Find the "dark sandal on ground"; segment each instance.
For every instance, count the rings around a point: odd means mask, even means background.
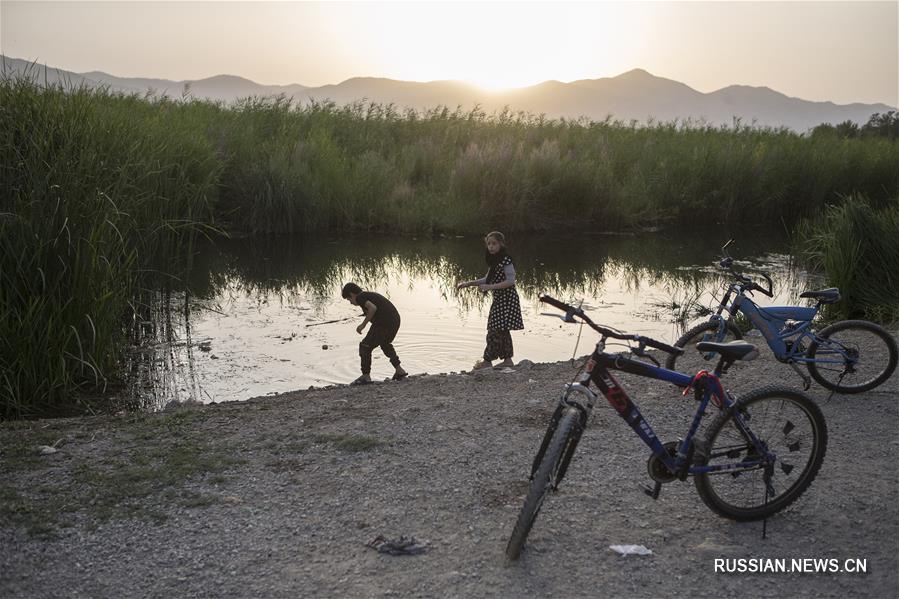
[[[360,385],[371,384],[371,380],[367,379],[363,376],[361,376],[349,384],[354,385]]]
[[[395,373],[392,378],[392,380],[397,381],[399,381],[404,379],[409,376],[407,372],[402,372],[404,373]]]

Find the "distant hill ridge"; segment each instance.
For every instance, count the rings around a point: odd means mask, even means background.
[[[372,77],[354,77],[339,84],[311,87],[295,84],[279,86],[262,85],[242,77],[224,74],[198,80],[176,81],[161,79],[116,77],[100,71],[77,73],[34,64],[24,60],[2,56],[0,72],[14,76],[26,74],[40,82],[109,87],[111,91],[142,94],[149,91],[176,98],[188,92],[191,97],[229,103],[251,96],[285,95],[300,102],[329,99],[340,105],[359,100],[388,103],[420,110],[442,105],[467,109],[479,104],[488,113],[509,106],[511,110],[543,114],[551,118],[579,118],[647,121],[702,120],[717,125],[731,125],[735,118],[746,124],[774,127],[785,127],[802,132],[823,123],[835,124],[846,121],[864,124],[873,113],[883,113],[897,108],[882,104],[857,104],[839,105],[829,102],[815,102],[791,97],[766,87],[732,85],[710,93],[702,93],[680,82],[653,75],[642,69],[635,69],[614,77],[578,80],[568,83],[548,81],[529,87],[491,93],[461,81],[412,82]]]

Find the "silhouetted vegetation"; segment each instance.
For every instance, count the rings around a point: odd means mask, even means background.
[[[837,125],[825,124],[820,125],[813,130],[813,135],[821,136],[832,135],[843,138],[857,138],[862,137],[883,138],[894,142],[899,136],[899,112],[892,111],[885,113],[875,113],[871,116],[866,124],[861,127],[852,121],[846,121]]]
[[[612,121],[550,120],[531,114],[441,108],[420,112],[361,102],[342,107],[316,102],[301,106],[283,98],[250,98],[231,110],[210,102],[118,95],[85,89],[44,88],[22,79],[0,82],[0,418],[51,414],[67,410],[81,391],[94,392],[115,377],[123,344],[138,318],[141,289],[150,288],[155,264],[170,269],[201,229],[258,234],[364,230],[419,233],[547,230],[559,227],[612,230],[676,223],[689,235],[704,235],[702,225],[766,223],[787,226],[841,202],[840,194],[864,193],[876,207],[899,195],[899,146],[895,142],[896,113],[874,117],[861,131],[894,133],[801,136],[783,129],[759,129],[738,124],[726,128],[694,123],[657,123],[646,127]]]
[[[864,192],[875,202],[897,195],[899,188],[899,147],[884,137],[841,139],[821,135],[803,136],[784,130],[759,129],[738,124],[728,129],[692,123],[657,123],[647,127],[610,121],[547,120],[535,115],[506,112],[493,115],[440,108],[423,113],[397,111],[394,107],[359,103],[342,107],[318,103],[298,107],[283,99],[253,99],[230,111],[221,110],[219,145],[226,153],[217,215],[227,221],[227,227],[253,233],[282,233],[320,229],[420,232],[480,232],[488,222],[500,223],[508,230],[542,230],[561,226],[613,230],[674,223],[693,224],[698,217],[710,222],[766,222],[790,225],[853,192]]]
[[[102,390],[117,371],[126,334],[143,286],[151,280],[146,270],[156,263],[171,267],[195,228],[212,220],[211,210],[220,168],[208,141],[163,102],[152,104],[133,97],[112,97],[83,90],[42,89],[21,81],[0,84],[0,418],[66,413],[79,402],[78,391]]]
[[[869,202],[860,197],[851,197],[841,204],[830,206],[821,216],[801,222],[796,231],[797,252],[813,267],[824,272],[829,285],[838,286],[844,299],[828,307],[829,315],[835,318],[864,317],[883,322],[899,321],[899,216],[899,199],[879,209],[872,208]]]

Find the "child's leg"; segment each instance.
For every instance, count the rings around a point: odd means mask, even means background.
[[[513,348],[513,344],[510,331],[506,330],[501,331],[497,331],[499,351],[498,356],[506,360],[510,360],[513,356],[514,351]]]
[[[385,329],[380,337],[380,345],[381,349],[392,365],[398,370],[400,366],[400,360],[392,343],[398,331],[399,325],[398,323]]]
[[[359,353],[361,360],[361,371],[364,376],[370,376],[372,360],[372,352],[375,346],[368,344],[368,336],[359,344]]]
[[[484,352],[483,357],[486,362],[491,362],[499,357],[501,352],[501,343],[502,343],[500,334],[503,331],[493,331],[491,330],[487,332],[486,339],[486,346]]]
[[[359,345],[359,352],[361,360],[361,371],[364,376],[370,376],[372,361],[372,353],[375,348],[382,344],[384,336],[382,330],[375,325],[371,325],[368,332]]]
[[[380,345],[381,349],[390,362],[395,368],[399,368],[401,362],[393,346],[390,342],[385,342]]]

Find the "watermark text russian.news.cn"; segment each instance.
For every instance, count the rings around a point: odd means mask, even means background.
[[[845,559],[831,558],[751,558],[714,558],[714,572],[719,573],[775,573],[840,574],[866,574],[868,570],[867,558],[849,558]]]

